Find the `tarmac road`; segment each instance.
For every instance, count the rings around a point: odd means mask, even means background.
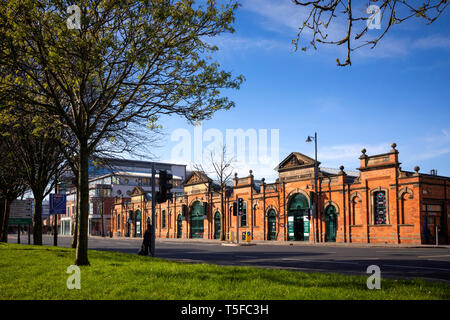
[[[303,245],[299,244],[289,245],[260,242],[253,246],[224,246],[221,242],[209,240],[205,241],[178,239],[157,239],[156,246],[156,257],[191,263],[206,263],[230,266],[250,266],[279,269],[285,269],[309,272],[333,273],[367,275],[367,268],[371,265],[376,265],[380,267],[382,277],[399,279],[404,278],[419,278],[450,283],[450,247],[439,248],[427,247],[412,248],[398,247],[372,247],[331,245],[323,246]],[[111,238],[89,237],[89,249],[114,251],[137,254],[143,239],[127,238]],[[58,236],[58,246],[70,247],[72,238],[68,236]],[[44,245],[53,245],[53,236],[43,236]],[[9,235],[9,242],[17,244],[17,235]],[[29,238],[25,235],[21,235],[21,243],[27,244]]]

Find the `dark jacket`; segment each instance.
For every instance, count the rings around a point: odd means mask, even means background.
[[[151,232],[150,230],[146,230],[144,234],[144,238],[143,242],[145,246],[150,246],[152,238],[151,236]]]

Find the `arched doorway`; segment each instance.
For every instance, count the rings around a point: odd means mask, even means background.
[[[270,209],[268,213],[268,240],[276,240],[276,213],[274,209]]]
[[[308,201],[305,195],[298,193],[293,196],[289,202],[288,207],[288,241],[305,241],[309,240],[309,227],[308,212],[309,206]]]
[[[221,223],[221,216],[219,212],[217,211],[214,218],[214,239],[220,239]]]
[[[325,214],[325,241],[328,242],[336,242],[337,222],[336,208],[331,205],[327,207]]]
[[[192,206],[190,215],[191,233],[191,238],[203,238],[204,230],[203,208],[203,206],[201,202],[197,201]]]
[[[141,213],[138,209],[136,212],[135,219],[135,237],[141,237],[142,233],[141,226]]]
[[[180,215],[178,215],[177,220],[177,238],[182,238],[182,216]]]

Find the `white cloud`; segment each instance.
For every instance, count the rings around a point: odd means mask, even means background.
[[[440,134],[428,136],[424,138],[419,140],[419,146],[422,145],[419,149],[420,149],[420,153],[413,155],[413,160],[425,160],[435,158],[450,153],[450,133],[448,129],[442,129]]]
[[[413,42],[411,47],[413,48],[422,49],[445,48],[450,48],[450,37],[446,36],[434,35],[431,36],[419,38]]]
[[[286,0],[244,0],[242,7],[243,9],[257,14],[264,18],[262,25],[265,29],[282,33],[293,38],[297,35],[299,28],[308,17],[311,9],[294,4],[292,1]],[[334,19],[327,29],[322,29],[329,36],[328,40],[346,36],[342,33],[345,29],[345,24]],[[305,28],[303,32],[306,35],[311,35],[312,33],[310,29]],[[286,31],[291,32],[286,34]]]
[[[266,18],[263,25],[266,28],[270,30],[276,30],[280,27],[287,28],[293,31],[297,31],[300,21],[303,21],[302,18],[306,17],[306,12],[301,10],[298,6],[294,5],[293,2],[284,0],[245,0],[242,5],[242,9],[256,13],[261,16]]]
[[[331,161],[335,162],[340,161],[357,160],[362,155],[361,151],[364,147],[367,151],[366,155],[373,155],[385,153],[389,151],[389,143],[381,143],[374,145],[350,144],[327,146],[328,147],[319,148],[318,153],[318,158],[322,161]]]
[[[252,49],[263,50],[268,50],[281,49],[287,52],[290,47],[290,43],[288,42],[272,40],[272,39],[257,38],[253,38],[245,37],[234,35],[227,35],[229,34],[215,37],[208,40],[209,44],[216,45],[220,50],[220,52],[227,51],[244,51]]]
[[[296,5],[292,1],[284,0],[245,0],[242,7],[243,9],[254,13],[263,18],[262,27],[268,30],[279,32],[291,38],[295,38],[299,28],[302,23],[308,16],[310,9]],[[372,49],[370,45],[360,48],[352,53],[354,58],[375,59],[393,58],[406,56],[417,50],[427,50],[435,48],[450,48],[450,37],[438,35],[431,36],[413,39],[411,37],[387,36],[380,40],[376,47]],[[337,16],[326,30],[328,34],[328,40],[340,40],[345,36],[346,30],[346,20],[338,17]],[[346,57],[346,47],[334,45],[321,45],[319,50],[330,50],[333,54],[337,54],[342,61]],[[380,35],[375,32],[382,30],[370,30],[370,32],[359,40],[352,39],[352,47],[363,44],[368,40],[372,40]],[[305,28],[304,32],[306,37],[311,36],[311,31]],[[305,39],[303,44],[307,44],[309,40]],[[364,12],[363,7],[361,7],[361,12]],[[355,24],[355,28],[361,27]],[[292,44],[288,48],[293,49]],[[355,29],[354,33],[360,31]]]

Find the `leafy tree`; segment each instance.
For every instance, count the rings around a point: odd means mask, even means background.
[[[12,202],[20,196],[23,195],[27,188],[22,170],[16,164],[13,155],[15,149],[10,149],[6,142],[7,137],[0,133],[0,207],[0,242],[7,242],[8,238],[8,222],[10,214],[10,207]]]
[[[0,7],[0,35],[3,40],[0,45],[0,68],[8,69],[9,73],[0,78],[0,90],[16,101],[39,107],[47,117],[76,139],[79,198],[79,223],[75,265],[88,265],[88,225],[89,203],[88,174],[89,158],[103,142],[131,139],[135,133],[151,129],[158,121],[160,116],[174,114],[184,117],[189,121],[196,121],[210,118],[216,111],[233,107],[234,103],[222,95],[222,89],[238,89],[243,81],[243,76],[233,77],[231,73],[221,70],[219,65],[209,55],[219,48],[208,44],[208,39],[224,32],[233,32],[234,13],[238,5],[233,0],[222,6],[211,0],[200,6],[191,0],[120,1],[84,0],[77,2],[80,14],[66,11],[73,1],[58,1],[12,0]],[[69,16],[79,23],[80,28],[69,29],[77,25],[66,21]]]
[[[59,129],[46,119],[39,116],[37,110],[31,110],[29,106],[24,113],[17,110],[20,108],[11,108],[0,111],[0,122],[5,140],[4,141],[9,150],[15,150],[11,153],[11,157],[16,165],[23,171],[24,179],[29,188],[33,192],[34,202],[33,229],[33,243],[36,245],[42,245],[42,204],[45,197],[51,192],[64,165],[64,159],[59,147],[58,137]]]
[[[303,20],[296,38],[293,42],[296,51],[300,47],[300,40],[309,30],[312,34],[312,39],[309,44],[315,49],[317,49],[317,43],[335,45],[340,46],[345,45],[347,50],[347,54],[345,62],[341,63],[339,59],[336,59],[338,66],[344,66],[351,65],[351,53],[356,50],[365,46],[369,46],[373,49],[378,43],[390,30],[394,26],[412,18],[420,18],[425,20],[429,24],[433,23],[442,14],[449,4],[448,0],[426,0],[422,1],[406,0],[371,0],[365,1],[366,5],[366,10],[359,10],[363,1],[321,0],[291,0],[297,5],[306,8],[307,12]],[[333,22],[340,21],[344,21],[347,25],[342,34],[338,39],[333,40],[329,39],[329,27],[334,28]],[[380,25],[384,26],[379,32],[377,37],[362,41],[368,38],[369,25],[378,13],[381,18]],[[301,46],[302,51],[306,51],[310,46]],[[360,30],[354,32],[355,28]]]

